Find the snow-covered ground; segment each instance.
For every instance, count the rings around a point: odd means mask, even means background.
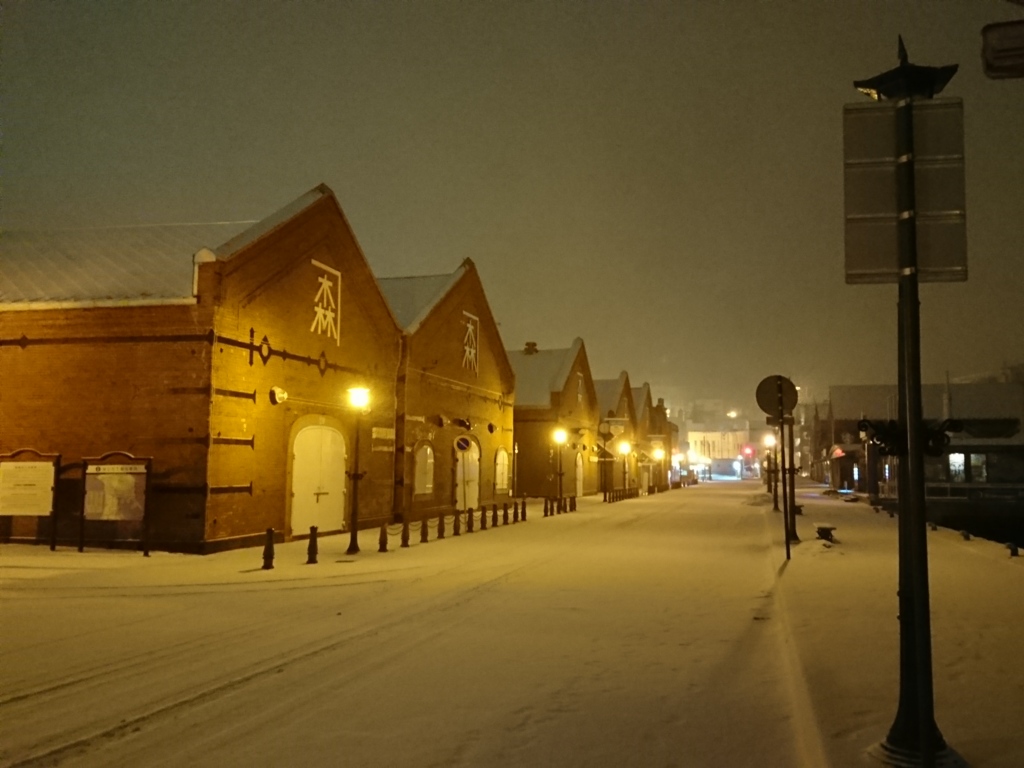
[[[376,534],[362,534],[363,554],[348,558],[343,537],[321,539],[319,565],[305,565],[305,543],[278,545],[274,571],[262,571],[259,548],[204,556],[66,550],[0,545],[0,765],[265,766],[306,765],[399,766],[801,766],[861,764],[866,748],[886,735],[897,701],[896,521],[861,504],[846,504],[802,490],[806,512],[792,562],[782,571],[781,523],[753,481],[705,485],[611,505],[585,498],[578,512],[546,519],[532,506],[529,522],[437,541],[400,549],[394,536],[389,554],[376,553]],[[1024,766],[1018,732],[1024,717],[1024,678],[1020,663],[1024,570],[1001,546],[940,530],[930,533],[937,721],[949,743],[977,766]],[[815,541],[808,522],[826,516],[837,528],[834,547]]]

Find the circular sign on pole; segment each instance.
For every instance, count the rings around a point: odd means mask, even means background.
[[[773,375],[765,378],[758,384],[755,395],[758,406],[768,415],[777,417],[792,413],[798,401],[798,396],[796,388],[792,381],[786,377],[779,375]]]

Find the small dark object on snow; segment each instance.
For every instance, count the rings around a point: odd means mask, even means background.
[[[1019,549],[1017,543],[1010,542],[1005,545],[1009,549],[1010,557],[1019,557]]]
[[[310,536],[307,549],[307,560],[306,564],[317,564],[318,551],[317,534],[318,529],[317,526],[310,526]]]
[[[936,531],[938,527],[936,523],[932,522],[929,522],[928,525],[930,530],[935,531]]]
[[[827,523],[816,523],[815,527],[818,538],[830,543],[834,541],[833,533],[837,527]]]
[[[960,533],[960,534],[965,541],[967,541],[971,540],[971,535],[968,531],[964,530],[963,529]]]
[[[263,552],[263,561],[262,570],[269,570],[275,568],[273,563],[275,554],[274,549],[274,529],[269,527],[266,531],[266,540]]]

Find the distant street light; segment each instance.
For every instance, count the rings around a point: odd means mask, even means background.
[[[346,553],[350,555],[359,553],[358,536],[358,484],[364,475],[359,469],[360,459],[360,438],[362,415],[368,411],[370,400],[370,394],[368,389],[360,387],[348,388],[348,404],[356,413],[353,465],[353,470],[345,473],[352,479],[352,500],[350,516],[350,543]]]
[[[656,448],[653,452],[653,458],[659,463],[659,471],[663,480],[666,479],[666,475],[667,475],[664,464],[665,452],[662,448]]]
[[[567,440],[567,433],[565,429],[561,428],[556,428],[552,434],[553,439],[557,446],[557,479],[558,501],[558,508],[561,512],[563,492],[563,474],[562,457],[563,447]]]

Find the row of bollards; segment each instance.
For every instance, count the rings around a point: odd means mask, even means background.
[[[266,529],[262,570],[270,570],[274,568],[275,551],[275,533],[273,528]],[[318,526],[311,526],[307,549],[307,564],[318,564]],[[511,521],[514,524],[527,521],[527,503],[525,498],[513,502]],[[380,529],[378,553],[388,553],[388,524],[382,523]],[[409,547],[410,531],[410,523],[406,520],[402,522],[401,535],[401,547],[405,548]],[[429,521],[425,517],[420,524],[420,543],[429,543]],[[453,519],[452,536],[461,536],[462,513],[456,512]],[[466,533],[473,533],[475,509],[466,510]],[[488,527],[488,513],[486,507],[481,507],[479,517],[479,527],[482,532]],[[437,539],[445,539],[445,514],[438,517],[437,532]],[[498,527],[498,504],[493,504],[490,514],[491,527]],[[503,503],[501,520],[503,525],[510,524],[509,503]],[[571,509],[575,511],[575,501],[573,497]],[[545,500],[545,516],[547,516],[547,500]]]
[[[577,511],[577,507],[576,496],[571,497],[553,498],[545,498],[543,516],[547,517],[568,512]]]

